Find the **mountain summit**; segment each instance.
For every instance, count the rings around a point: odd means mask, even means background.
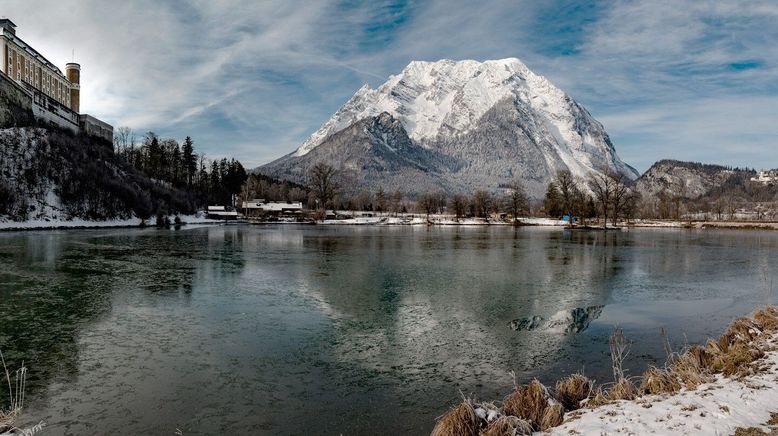
[[[312,164],[323,160],[344,171],[351,173],[357,189],[398,189],[412,194],[430,190],[468,193],[478,189],[496,191],[500,185],[517,178],[522,179],[531,195],[539,198],[557,170],[568,169],[577,176],[585,177],[591,172],[617,171],[634,180],[637,172],[620,160],[604,128],[579,104],[543,77],[535,74],[516,58],[481,62],[443,60],[435,62],[412,61],[400,74],[392,76],[376,90],[364,85],[328,120],[294,152],[259,168],[260,173],[303,182]]]

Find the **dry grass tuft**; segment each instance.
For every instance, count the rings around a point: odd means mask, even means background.
[[[685,353],[672,359],[668,373],[681,383],[680,384],[688,390],[696,389],[700,384],[711,382],[713,379],[709,373],[708,369],[714,358],[712,354],[707,352],[705,348],[694,346]]]
[[[503,436],[526,435],[530,435],[533,433],[533,429],[530,423],[515,416],[511,416],[503,415],[497,419],[481,432],[479,436]]]
[[[543,415],[545,409],[548,403],[548,396],[547,389],[537,379],[528,385],[519,385],[503,402],[503,409],[506,414],[518,417],[529,421],[533,426],[533,428],[539,428]]]
[[[723,353],[723,351],[719,344],[719,342],[712,339],[708,339],[708,340],[705,347],[706,353],[710,356],[714,356],[718,354]],[[707,364],[710,365],[710,362]]]
[[[589,397],[593,391],[594,382],[582,374],[578,373],[569,376],[556,383],[556,398],[564,407],[567,411],[578,410],[581,406],[581,402]]]
[[[610,388],[607,392],[607,398],[609,401],[628,400],[634,400],[637,396],[637,392],[634,385],[627,378],[622,378]]]
[[[541,428],[545,412],[549,405],[550,396],[545,386],[537,380],[533,380],[529,385],[519,385],[503,402],[503,410],[505,414],[518,417],[528,421],[536,430]]]
[[[586,402],[586,406],[590,408],[594,408],[611,403],[606,394],[601,387],[598,386],[594,391],[591,399]]]
[[[770,436],[776,434],[775,432],[767,433],[760,429],[756,427],[750,427],[746,428],[740,427],[735,430],[734,436]]]
[[[755,321],[763,331],[772,332],[778,331],[778,309],[774,306],[770,306],[758,310],[754,313],[753,317]]]
[[[699,346],[692,346],[678,359],[688,365],[692,365],[700,369],[706,368],[712,362],[714,353],[703,347]]]
[[[727,376],[738,375],[746,375],[751,371],[750,364],[764,356],[764,352],[760,349],[743,343],[737,343],[729,347],[727,352],[716,355],[713,360],[709,368],[714,372],[723,374]]]
[[[727,352],[730,348],[739,344],[748,344],[758,337],[762,332],[755,320],[748,318],[738,318],[728,327],[719,339],[718,343],[722,351]]]
[[[0,410],[0,434],[9,431],[13,429],[13,423],[15,419],[15,413],[7,414]]]
[[[652,366],[644,372],[639,389],[640,393],[647,394],[655,394],[672,393],[677,392],[681,389],[681,385],[674,375],[669,372],[669,371]]]
[[[466,400],[439,418],[435,426],[432,431],[431,436],[477,436],[479,428],[479,419],[470,400]]]
[[[545,409],[540,425],[540,430],[544,431],[551,428],[561,425],[563,421],[564,409],[562,405],[558,403],[549,406]]]
[[[6,380],[10,402],[9,408],[5,410],[0,407],[0,432],[11,431],[14,427],[14,422],[24,406],[26,382],[27,369],[22,361],[22,367],[14,372],[13,378],[7,367],[2,352],[0,352],[0,363]]]

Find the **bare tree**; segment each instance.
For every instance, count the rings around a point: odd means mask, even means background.
[[[725,203],[723,198],[717,198],[712,204],[712,209],[716,216],[717,220],[721,221],[725,208]]]
[[[480,217],[485,218],[488,222],[493,200],[493,199],[490,193],[483,190],[479,190],[474,193],[471,205],[473,209],[473,213],[476,217]]]
[[[517,224],[519,215],[527,212],[529,208],[529,201],[524,187],[520,180],[517,179],[511,182],[508,186],[508,192],[506,202],[508,210],[513,217],[514,224]]]
[[[467,210],[468,204],[467,198],[463,195],[457,194],[452,197],[449,207],[454,213],[456,221],[465,216]]]
[[[607,227],[608,216],[608,212],[610,208],[613,194],[614,185],[615,181],[609,175],[597,172],[593,172],[589,177],[588,181],[588,185],[592,192],[600,210],[600,212],[604,218],[604,227]]]
[[[612,172],[607,175],[614,180],[612,197],[613,225],[616,226],[619,216],[623,212],[629,196],[631,192],[630,188],[626,184],[624,175],[620,173],[614,173]]]
[[[374,210],[378,212],[385,212],[387,204],[386,194],[382,188],[379,188],[377,192],[375,193],[375,197]]]
[[[317,199],[319,208],[326,208],[332,201],[336,193],[336,180],[335,182],[336,171],[332,166],[320,161],[311,168],[309,176],[311,193],[316,201]]]
[[[440,204],[440,194],[427,192],[421,196],[419,200],[418,205],[421,210],[426,213],[427,221],[430,215],[437,212]]]
[[[580,192],[577,181],[570,171],[566,170],[562,170],[557,173],[554,183],[558,191],[560,201],[563,213],[569,217],[571,227],[573,224],[573,216],[575,209],[577,199],[579,198]]]
[[[120,126],[115,130],[114,137],[114,142],[115,148],[117,153],[124,153],[129,148],[133,134],[131,128],[124,126]]]
[[[397,189],[393,194],[391,200],[391,209],[395,216],[399,213],[404,209],[403,200],[403,194]]]

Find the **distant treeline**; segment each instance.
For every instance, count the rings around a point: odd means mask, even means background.
[[[117,129],[114,142],[116,156],[123,161],[152,178],[159,181],[165,182],[174,188],[203,195],[210,204],[231,205],[233,195],[238,194],[247,178],[247,174],[241,163],[234,159],[208,159],[205,154],[197,153],[192,139],[188,135],[180,145],[176,139],[161,138],[152,132],[147,132],[139,142],[130,128],[121,127]]]
[[[597,224],[608,223],[616,226],[620,221],[638,218],[651,219],[734,219],[741,213],[760,219],[778,219],[778,183],[768,184],[751,181],[754,170],[702,164],[693,162],[662,161],[657,163],[692,169],[709,175],[727,171],[733,174],[698,198],[689,198],[683,186],[678,187],[670,186],[653,195],[643,194],[637,190],[635,182],[616,172],[593,173],[585,179],[573,176],[569,171],[559,171],[548,185],[544,197],[538,201],[529,198],[520,180],[507,181],[499,185],[499,193],[479,190],[469,194],[448,195],[441,191],[424,193],[409,198],[397,190],[391,194],[380,188],[374,192],[356,191],[341,179],[340,172],[328,164],[320,163],[314,166],[308,175],[307,187],[285,182],[263,180],[261,175],[255,177],[249,190],[262,199],[306,201],[309,209],[332,209],[369,212],[384,212],[397,213],[415,211],[426,215],[444,213],[460,218],[465,217],[478,217],[486,219],[515,218],[522,216],[577,217],[579,223],[584,224],[589,220]]]

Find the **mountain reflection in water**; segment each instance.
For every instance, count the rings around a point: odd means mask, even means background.
[[[571,310],[563,310],[559,311],[547,319],[537,315],[530,317],[521,318],[514,320],[509,323],[510,328],[517,331],[531,331],[538,330],[556,332],[567,334],[572,333],[580,333],[587,329],[592,321],[596,319],[601,315],[604,305],[598,305],[582,308],[575,308]]]

